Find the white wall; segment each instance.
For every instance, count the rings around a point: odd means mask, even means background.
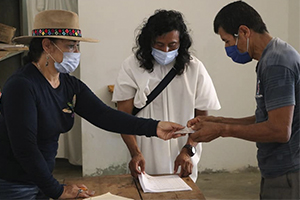
[[[299,13],[300,7],[300,0],[290,0],[289,7],[289,18],[288,25],[289,36],[288,40],[294,48],[298,50],[299,53],[300,51],[300,11]]]
[[[222,106],[221,110],[209,113],[215,115],[238,117],[253,115],[255,110],[255,71],[256,61],[243,65],[235,64],[225,55],[224,44],[213,31],[213,20],[217,12],[231,0],[220,0],[212,2],[211,0],[150,0],[79,0],[79,16],[83,36],[97,38],[101,42],[97,44],[81,43],[82,56],[81,61],[81,78],[106,104],[115,107],[111,100],[111,95],[107,89],[107,85],[114,84],[118,71],[123,60],[132,53],[131,51],[134,41],[136,28],[158,8],[178,10],[184,14],[188,27],[192,30],[191,34],[193,39],[193,52],[205,65],[213,80]],[[122,173],[127,159],[127,149],[122,141],[120,135],[106,132],[97,128],[83,120],[82,124],[83,152],[83,175],[94,175]],[[200,171],[208,169],[215,170],[234,170],[249,166],[257,166],[256,157],[256,148],[254,143],[231,138],[221,138],[203,145],[203,152],[199,167]],[[294,36],[294,30],[288,22],[292,20],[298,27],[297,33],[299,34],[299,0],[245,0],[259,12],[264,20],[271,35],[279,37],[289,42],[294,42],[295,47],[300,47],[297,37],[290,38],[289,33]],[[289,9],[293,9],[293,16],[298,16],[297,19],[289,15]]]

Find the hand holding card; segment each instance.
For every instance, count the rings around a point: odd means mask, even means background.
[[[184,128],[173,133],[176,134],[187,134],[196,132],[192,129],[187,127]]]

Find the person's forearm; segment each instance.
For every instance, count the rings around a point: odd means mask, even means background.
[[[201,116],[208,116],[208,111],[204,110],[199,110],[195,109],[194,114],[195,112],[194,117]]]
[[[254,124],[255,122],[255,116],[249,116],[251,117],[239,118],[234,118],[220,117],[216,117],[218,118],[218,122],[221,123],[230,124],[243,125],[247,125]]]
[[[141,153],[139,148],[138,147],[136,140],[136,136],[132,135],[129,135],[121,134],[122,138],[128,149],[130,153],[131,157],[133,157],[133,156]]]
[[[286,106],[276,109],[272,110],[268,112],[268,120],[263,122],[247,125],[232,125],[228,124],[224,125],[221,132],[221,136],[226,137],[234,137],[257,142],[276,142],[283,143],[288,142],[291,136],[292,119],[293,117],[294,106]]]
[[[133,135],[144,135],[148,137],[157,136],[157,126],[159,121],[151,119],[141,118],[135,117],[127,113],[121,112],[108,106],[101,101],[90,89],[85,86],[81,91],[77,94],[76,99],[75,113],[87,120],[87,121],[100,128],[109,131],[117,133]]]
[[[232,137],[246,140],[256,142],[281,142],[283,143],[288,141],[284,135],[286,135],[287,134],[283,134],[275,127],[270,126],[268,121],[263,122],[255,124],[247,125],[225,124],[224,125],[221,132],[221,136],[224,137]]]
[[[194,114],[195,112],[195,116],[193,117],[202,116],[208,116],[208,111],[206,110],[201,110],[195,109]],[[194,147],[196,147],[198,143],[199,142],[195,142],[189,137],[188,137],[186,145],[187,144],[188,144]]]
[[[121,134],[122,138],[126,145],[131,155],[131,157],[140,153],[141,153],[138,147],[136,139],[136,136],[132,135],[129,135]],[[133,99],[129,99],[129,100],[118,102],[117,106],[118,110],[125,112],[129,114],[131,114],[133,107]]]
[[[187,144],[188,144],[194,147],[196,147],[198,143],[199,142],[194,142],[189,136],[186,143]]]
[[[229,118],[218,118],[224,120],[222,121],[217,118],[213,117],[207,120],[202,120],[199,118],[195,118],[189,121],[187,125],[191,126],[196,132],[190,135],[193,141],[202,142],[209,142],[219,137],[231,137],[257,142],[270,142],[285,143],[289,141],[291,136],[293,118],[294,106],[292,105],[270,110],[268,113],[268,120],[258,123],[250,123],[255,117],[249,118],[244,118],[240,120],[236,119],[233,120]],[[230,123],[223,123],[228,122]]]

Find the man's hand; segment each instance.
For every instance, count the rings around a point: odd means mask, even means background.
[[[136,178],[138,177],[138,174],[144,173],[145,169],[145,160],[142,154],[140,153],[141,154],[134,155],[129,163],[129,168],[131,172],[131,175]]]
[[[62,194],[59,198],[60,199],[66,199],[73,198],[71,199],[80,198],[85,198],[89,197],[94,196],[95,192],[96,191],[89,191],[87,187],[83,184],[76,185],[74,184],[72,185],[68,185],[64,186],[64,190]]]
[[[162,139],[165,140],[167,140],[173,138],[177,138],[185,135],[187,134],[175,134],[173,133],[184,128],[184,126],[171,122],[161,121],[158,123],[157,130],[157,136]]]
[[[183,149],[177,157],[175,161],[174,169],[174,173],[176,173],[178,170],[179,166],[181,166],[181,170],[179,174],[180,177],[186,177],[192,174],[193,164],[191,158],[185,150]]]
[[[222,123],[222,117],[208,116],[198,116],[192,119],[187,122],[187,127],[190,127],[197,123],[201,121],[212,122],[218,123]]]
[[[225,125],[226,124],[210,122],[202,120],[201,117],[197,117],[188,121],[187,126],[192,128],[195,132],[191,134],[190,135],[189,137],[195,142],[209,142],[221,136],[221,133]]]

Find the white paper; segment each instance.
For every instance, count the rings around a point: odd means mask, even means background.
[[[176,134],[183,134],[194,133],[195,131],[193,129],[186,127],[182,129],[175,132],[173,133]]]
[[[151,176],[145,173],[145,174],[142,173],[138,175],[139,181],[142,188],[145,193],[150,192],[156,193],[157,192],[166,192],[177,191],[192,190],[192,188],[185,183],[178,175],[174,175],[156,176]]]
[[[86,198],[82,200],[133,200],[133,199],[120,196],[115,195],[110,193],[110,192],[107,193],[102,195]]]

